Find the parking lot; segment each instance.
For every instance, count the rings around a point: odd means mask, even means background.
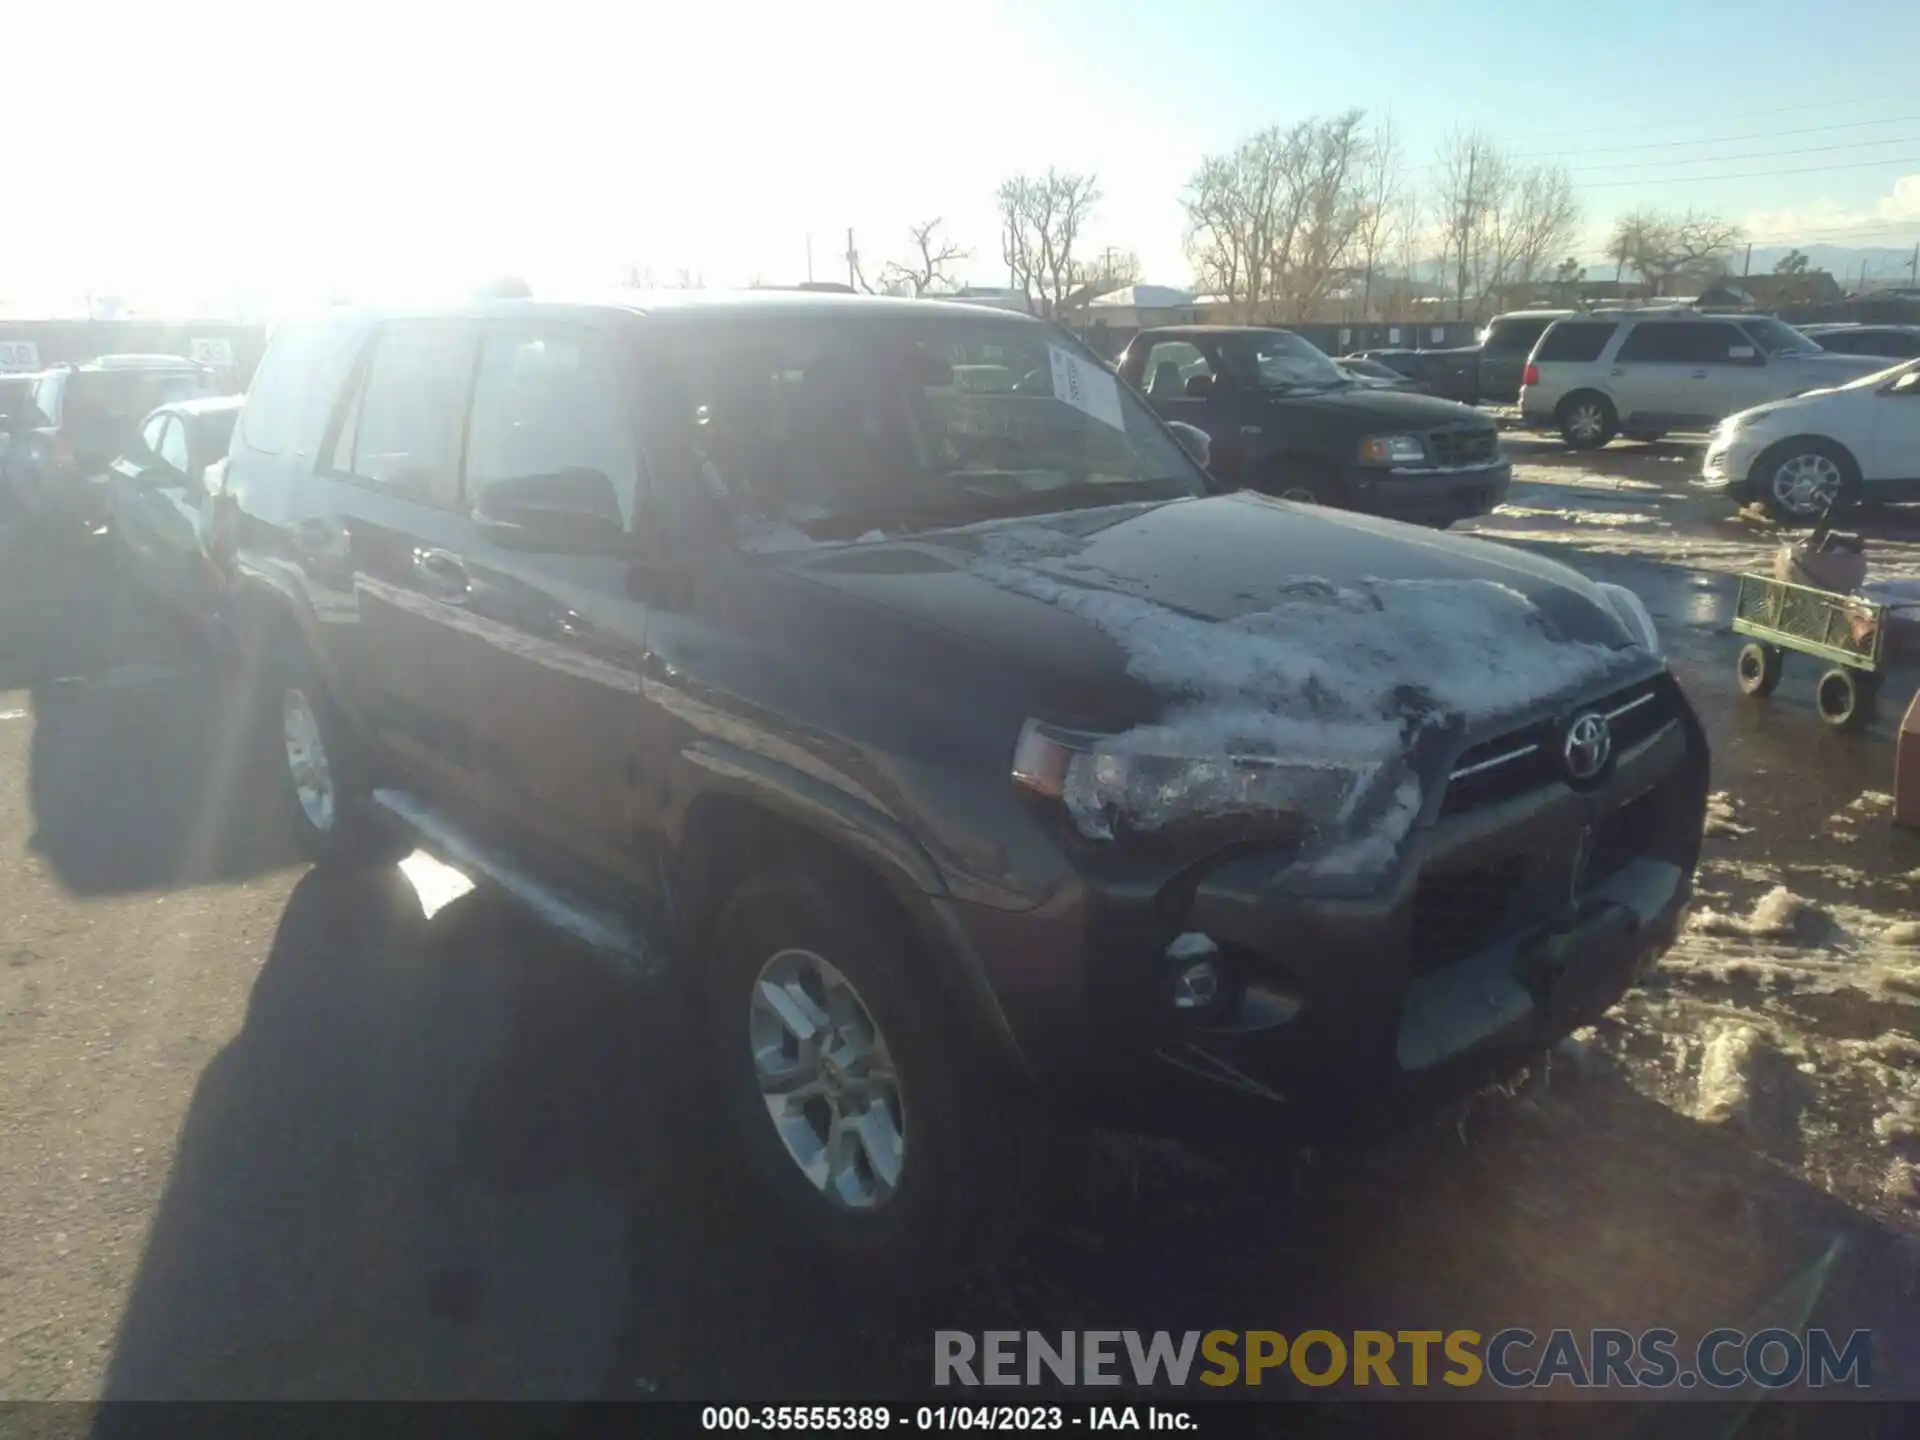
[[[1261,1135],[1220,1153],[1063,1127],[1043,1224],[1015,1259],[924,1316],[849,1314],[738,1221],[669,1008],[615,983],[551,936],[429,862],[364,874],[309,874],[251,809],[245,757],[192,637],[121,592],[96,555],[5,542],[0,591],[0,1394],[16,1397],[840,1397],[923,1390],[935,1323],[974,1329],[1471,1327],[1873,1327],[1882,1394],[1920,1390],[1920,927],[1908,920],[1920,874],[1920,839],[1889,824],[1893,733],[1920,666],[1897,667],[1880,717],[1860,737],[1827,733],[1812,714],[1808,661],[1763,705],[1734,689],[1730,577],[1769,558],[1780,532],[1690,490],[1698,449],[1621,443],[1588,457],[1519,436],[1511,504],[1467,529],[1550,552],[1643,594],[1714,740],[1716,802],[1694,925],[1651,982],[1539,1076],[1387,1142],[1310,1152]],[[1873,517],[1873,576],[1920,576],[1920,523]]]

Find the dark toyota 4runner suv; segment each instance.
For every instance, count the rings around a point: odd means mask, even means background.
[[[838,1273],[877,1283],[919,1274],[1003,1194],[986,1146],[1006,1127],[1005,1085],[1102,1100],[1195,1093],[1263,1107],[1425,1097],[1512,1065],[1605,1009],[1670,941],[1690,891],[1707,790],[1704,737],[1634,596],[1522,552],[1246,493],[1219,496],[1150,407],[1071,337],[1038,319],[939,303],[815,294],[685,294],[595,306],[495,299],[444,312],[337,315],[280,330],[247,398],[217,496],[227,601],[261,700],[261,736],[292,826],[316,856],[378,853],[395,836],[380,817],[614,956],[684,982],[716,1099],[770,1218],[836,1255]],[[1020,383],[997,393],[954,383],[962,366],[1004,366]]]
[[[1284,498],[1439,525],[1488,512],[1504,499],[1512,476],[1494,420],[1453,401],[1358,385],[1312,344],[1286,330],[1217,326],[1183,326],[1144,330],[1131,341],[1117,368],[1164,418],[1195,426],[1212,439],[1211,471],[1221,482]]]

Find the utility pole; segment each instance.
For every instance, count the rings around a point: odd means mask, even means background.
[[[854,230],[849,226],[846,233],[846,258],[848,269],[848,283],[850,288],[858,289],[857,272],[858,257],[854,241]]]
[[[1752,243],[1750,242],[1746,245],[1745,258],[1743,265],[1742,278],[1744,279],[1749,277],[1750,273],[1752,250]]]
[[[1920,243],[1916,243],[1910,263],[1910,284],[1920,287]]]
[[[1457,250],[1457,275],[1456,320],[1464,319],[1464,299],[1467,282],[1468,262],[1467,248],[1471,231],[1475,171],[1477,160],[1478,140],[1470,142],[1468,162],[1462,196],[1462,205],[1456,242]]]
[[[807,280],[809,284],[814,282],[813,254],[812,239],[811,233],[806,233],[806,270]]]

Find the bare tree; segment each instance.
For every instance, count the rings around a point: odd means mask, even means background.
[[[1370,320],[1375,278],[1386,257],[1394,252],[1403,239],[1397,230],[1407,220],[1406,194],[1399,143],[1391,117],[1383,117],[1373,126],[1360,167],[1358,180],[1361,214],[1355,237],[1358,262],[1363,269],[1361,319]]]
[[[1798,276],[1806,274],[1810,265],[1809,257],[1799,249],[1793,248],[1774,265],[1774,273],[1779,275]]]
[[[1443,144],[1436,165],[1434,204],[1443,259],[1455,299],[1456,318],[1479,317],[1488,298],[1505,285],[1529,285],[1550,273],[1551,257],[1563,252],[1575,237],[1580,213],[1570,177],[1563,167],[1553,165],[1522,167],[1480,132],[1452,133]]]
[[[950,290],[955,286],[948,268],[956,262],[970,257],[972,251],[939,236],[943,218],[936,217],[909,228],[909,238],[916,251],[915,257],[905,262],[888,262],[882,272],[882,285],[891,288],[898,285],[915,298],[937,290]]]
[[[1079,273],[1077,251],[1083,228],[1101,197],[1096,175],[1058,172],[1050,168],[1043,177],[1018,175],[1004,182],[998,192],[1003,257],[1015,285],[1023,291],[1030,307],[1050,317],[1061,313],[1074,291]]]
[[[704,276],[699,272],[683,267],[677,271],[675,280],[669,288],[685,290],[696,290],[706,288]]]
[[[1225,298],[1229,305],[1251,319],[1275,308],[1293,314],[1305,312],[1348,275],[1367,211],[1361,179],[1368,148],[1363,111],[1353,110],[1328,118],[1314,118],[1256,133],[1227,154],[1205,157],[1190,181],[1183,203],[1187,213],[1187,248],[1198,288]]]
[[[1650,284],[1656,295],[1665,295],[1678,280],[1699,287],[1729,272],[1731,259],[1741,234],[1739,227],[1716,216],[1690,211],[1679,217],[1643,211],[1618,220],[1608,241],[1608,254],[1625,268],[1631,268]]]

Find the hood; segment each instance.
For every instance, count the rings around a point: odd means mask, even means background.
[[[1306,411],[1351,421],[1356,430],[1381,431],[1383,426],[1413,431],[1470,421],[1491,429],[1493,422],[1469,405],[1384,385],[1375,387],[1357,385],[1351,388],[1320,392],[1277,394],[1267,397],[1291,412]]]
[[[1885,357],[1859,356],[1823,351],[1815,353],[1791,357],[1794,363],[1814,372],[1832,377],[1832,383],[1837,385],[1848,379],[1882,371],[1900,362]]]
[[[1027,670],[1036,689],[1070,711],[1046,716],[1063,725],[1106,731],[1148,721],[1206,684],[1170,678],[1141,651],[1164,638],[1147,632],[1210,627],[1251,635],[1297,613],[1302,623],[1286,641],[1307,663],[1352,669],[1356,658],[1340,649],[1357,632],[1378,677],[1392,687],[1433,688],[1452,711],[1517,709],[1546,696],[1564,680],[1554,665],[1505,676],[1476,701],[1474,687],[1431,673],[1446,658],[1424,653],[1420,640],[1393,634],[1403,606],[1421,611],[1421,623],[1445,630],[1450,601],[1494,597],[1534,647],[1611,656],[1628,638],[1594,586],[1576,572],[1544,558],[1474,539],[1239,492],[1232,495],[1001,522],[897,539],[783,554],[772,559],[794,576],[882,608],[989,654],[1000,668]],[[1321,601],[1340,613],[1339,633],[1316,639]],[[1376,607],[1377,620],[1355,623],[1354,607]],[[1469,642],[1500,649],[1498,638],[1475,634]]]

